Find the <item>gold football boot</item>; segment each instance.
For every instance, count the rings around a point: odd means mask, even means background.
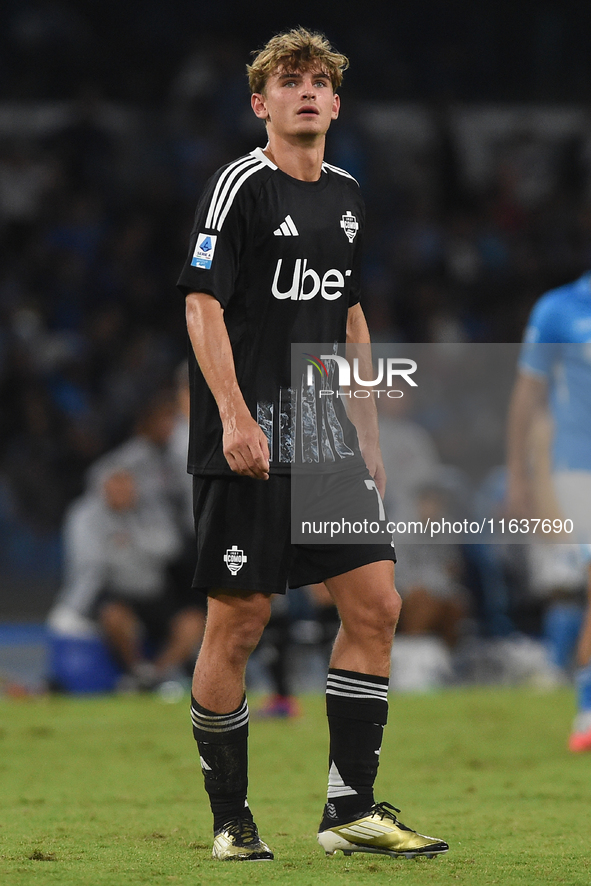
[[[385,802],[374,804],[366,815],[354,821],[330,826],[331,822],[327,815],[323,817],[317,839],[329,857],[339,849],[348,857],[354,852],[384,854],[394,857],[414,858],[419,857],[432,858],[449,850],[448,844],[441,840],[422,835],[402,824],[394,813],[401,811]]]
[[[246,860],[257,861],[274,859],[273,851],[260,839],[255,823],[249,818],[236,818],[227,823],[215,833],[212,853],[212,857],[219,860],[231,860],[242,861]]]

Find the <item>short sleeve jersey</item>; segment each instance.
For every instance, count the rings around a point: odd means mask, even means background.
[[[270,472],[289,473],[294,464],[333,470],[361,459],[355,429],[347,419],[342,402],[309,389],[309,372],[295,387],[292,380],[291,343],[345,342],[348,309],[359,301],[361,248],[365,209],[357,182],[346,172],[323,162],[320,180],[311,183],[292,178],[274,165],[259,148],[222,168],[210,179],[198,204],[188,257],[177,284],[182,293],[203,292],[217,298],[224,310],[224,319],[233,351],[237,379],[248,408],[266,434],[271,454]],[[222,428],[217,406],[190,347],[191,416],[189,450],[189,472],[199,475],[232,475],[222,451]]]
[[[526,330],[520,358],[521,371],[546,379],[550,387],[550,404],[554,422],[553,465],[556,470],[591,470],[591,274],[586,274],[578,280],[548,292],[537,301],[531,313]]]

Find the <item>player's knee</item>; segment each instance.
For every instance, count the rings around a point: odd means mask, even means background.
[[[261,638],[268,619],[253,615],[242,623],[235,632],[235,645],[240,647],[249,654],[256,648]]]
[[[236,601],[226,619],[218,625],[220,632],[224,634],[224,641],[228,650],[232,649],[241,654],[250,654],[256,647],[269,620],[271,612],[270,597],[259,593]]]
[[[396,590],[392,589],[389,593],[384,595],[381,605],[377,607],[373,610],[374,620],[377,631],[388,641],[392,638],[398,622],[400,615],[402,603],[400,596]]]
[[[377,600],[373,600],[372,606],[362,605],[355,611],[351,612],[346,620],[343,617],[343,626],[348,633],[359,636],[360,639],[378,643],[391,643],[401,611],[401,598],[395,589],[391,588],[379,596]]]

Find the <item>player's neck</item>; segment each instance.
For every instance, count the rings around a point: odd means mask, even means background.
[[[280,169],[288,175],[302,181],[317,181],[322,173],[322,163],[324,158],[325,138],[316,139],[312,142],[293,141],[282,138],[278,138],[269,133],[269,140],[264,150],[265,155]]]

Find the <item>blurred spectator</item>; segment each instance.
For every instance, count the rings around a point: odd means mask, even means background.
[[[540,608],[541,635],[546,645],[550,662],[555,667],[558,680],[566,681],[574,666],[574,656],[584,614],[588,573],[588,565],[579,546],[572,544],[530,544],[525,547],[528,568],[529,596]]]
[[[463,583],[465,568],[461,547],[453,543],[443,544],[418,543],[397,545],[398,562],[396,572],[396,587],[404,600],[399,625],[400,632],[411,636],[432,635],[441,638],[451,650],[455,647],[461,635],[463,625],[471,610],[470,595]],[[446,491],[438,484],[423,485],[417,492],[417,517],[423,522],[449,518],[449,511],[446,504]]]
[[[186,363],[177,368],[176,389],[166,387],[158,390],[150,396],[139,412],[134,435],[95,461],[88,472],[87,481],[91,489],[99,487],[105,475],[111,472],[114,466],[131,472],[144,501],[154,501],[157,507],[165,506],[169,511],[176,527],[179,538],[178,552],[169,562],[169,578],[179,595],[204,612],[206,604],[202,595],[192,592],[191,587],[195,563],[191,478],[187,472],[187,411],[188,402],[187,395],[188,377]]]
[[[157,502],[164,501],[170,508],[175,495],[175,484],[172,467],[167,454],[169,442],[174,428],[176,416],[176,405],[173,391],[164,387],[151,395],[141,408],[135,426],[135,433],[119,446],[106,453],[93,464],[88,473],[88,484],[91,489],[99,487],[105,475],[111,472],[114,466],[132,472],[143,498]]]
[[[301,710],[294,692],[294,643],[298,642],[305,647],[308,653],[314,648],[320,653],[321,672],[326,672],[333,645],[340,625],[338,612],[324,583],[319,583],[300,589],[290,589],[286,596],[277,595],[273,597],[271,617],[263,635],[257,657],[265,667],[272,692],[261,704],[256,713],[260,718],[283,718],[300,716]]]
[[[271,693],[262,703],[255,713],[258,718],[284,718],[300,716],[301,711],[293,687],[293,666],[292,655],[293,647],[292,626],[293,622],[290,611],[289,595],[273,595],[271,616],[262,636],[258,654],[258,658],[265,666],[271,686]]]
[[[0,233],[6,253],[12,259],[26,250],[42,212],[43,200],[52,187],[56,186],[56,169],[47,157],[43,158],[35,146],[30,143],[9,142],[0,149]]]
[[[175,375],[176,413],[173,428],[167,443],[167,457],[170,462],[173,493],[180,524],[184,533],[192,543],[194,539],[194,526],[192,496],[192,477],[187,471],[188,455],[189,425],[189,411],[190,407],[189,388],[188,361],[184,361],[177,368]]]
[[[76,501],[69,510],[64,531],[66,566],[65,581],[49,621],[55,630],[76,619],[96,620],[126,676],[119,686],[126,689],[149,689],[176,673],[183,665],[191,669],[202,633],[203,618],[200,612],[178,600],[168,584],[167,567],[180,548],[180,536],[165,503],[144,492],[129,469],[113,468],[102,472],[97,488]]]
[[[99,189],[108,188],[111,194],[114,190],[118,170],[116,145],[103,120],[103,99],[100,89],[90,86],[83,86],[72,109],[68,124],[49,140],[48,146],[59,157],[69,190],[75,194],[98,193]]]
[[[340,627],[340,616],[324,582],[308,586],[306,590],[313,607],[313,613],[319,629],[317,640],[326,670],[327,670],[333,645]]]
[[[88,464],[88,457],[93,455],[91,443],[90,452],[84,450],[84,441],[66,433],[64,418],[50,398],[48,391],[34,381],[20,391],[20,399],[13,413],[13,418],[17,423],[17,431],[9,438],[4,455],[3,464],[19,517],[40,532],[51,532],[59,527],[65,509],[70,500],[82,491],[82,475]]]
[[[191,589],[196,563],[196,549],[193,511],[192,476],[187,472],[189,425],[189,386],[188,363],[185,359],[177,368],[175,375],[175,417],[173,429],[168,441],[165,456],[170,468],[170,498],[181,539],[181,550],[170,567],[170,575],[178,594],[191,601],[191,605],[197,608],[205,615],[207,608],[207,596]]]
[[[434,479],[440,462],[436,447],[429,433],[411,417],[412,405],[412,395],[406,390],[403,397],[395,398],[380,396],[377,401],[379,414],[380,436],[380,443],[387,480],[384,504],[390,520],[416,520],[417,510],[416,489]]]

